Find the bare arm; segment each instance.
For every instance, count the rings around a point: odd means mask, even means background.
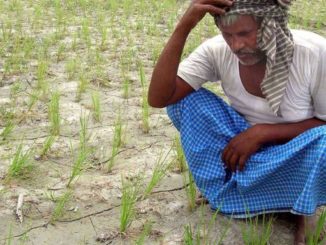
[[[222,159],[226,166],[233,171],[236,171],[237,166],[241,172],[244,168],[245,164],[249,157],[257,151],[264,145],[270,143],[284,143],[294,138],[307,130],[317,126],[326,125],[326,122],[313,117],[312,119],[308,119],[301,122],[294,123],[278,124],[258,124],[251,127],[246,130],[233,138],[225,148],[222,154]]]
[[[180,78],[176,76],[181,57],[187,38],[191,31],[202,19],[207,13],[214,15],[224,14],[225,12],[224,8],[232,5],[232,1],[228,0],[193,0],[190,6],[179,22],[164,49],[162,52],[154,69],[148,93],[148,101],[151,106],[160,108],[176,102],[184,97],[193,91],[192,87]]]

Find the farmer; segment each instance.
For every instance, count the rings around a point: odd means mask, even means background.
[[[316,34],[305,31],[290,31],[287,26],[289,0],[193,0],[188,9],[180,20],[161,55],[153,72],[148,97],[151,106],[160,108],[168,106],[168,114],[181,135],[181,140],[188,164],[198,187],[213,209],[219,209],[222,213],[239,218],[274,212],[288,212],[295,214],[297,227],[294,238],[295,244],[305,244],[306,228],[312,229],[316,219],[314,215],[317,207],[326,204],[326,125],[326,82],[326,39]],[[190,56],[180,63],[180,58],[189,33],[202,19],[209,12],[214,18],[216,24],[222,34],[205,41]],[[230,104],[228,104],[216,95],[201,87],[207,81],[220,82]]]

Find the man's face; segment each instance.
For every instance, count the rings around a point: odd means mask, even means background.
[[[247,65],[247,66],[256,64],[261,61],[265,59],[265,55],[257,47],[257,33],[259,28],[259,24],[252,16],[248,15],[240,15],[239,17],[233,24],[226,26],[219,24],[219,28],[225,40],[231,49],[233,53],[237,56],[239,60],[242,65]]]

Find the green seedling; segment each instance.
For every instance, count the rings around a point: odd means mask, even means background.
[[[65,47],[65,45],[64,44],[60,44],[57,51],[56,58],[57,63],[63,60],[64,60],[65,56],[65,50],[66,52]]]
[[[6,239],[6,245],[10,245],[14,243],[12,243],[13,241],[13,235],[12,228],[12,224],[9,225],[8,235]]]
[[[46,78],[46,77],[48,70],[48,66],[47,62],[43,60],[39,60],[37,69],[36,73],[37,83],[37,87],[38,89],[42,89],[44,81]]]
[[[88,50],[91,46],[91,36],[89,26],[89,22],[87,18],[85,18],[82,23],[81,33],[82,39],[83,39],[85,43],[88,48]]]
[[[123,76],[123,98],[128,99],[129,95],[130,80],[129,79],[127,76]]]
[[[85,164],[91,152],[88,146],[87,145],[88,138],[87,131],[87,121],[85,117],[81,118],[80,119],[81,128],[80,133],[80,139],[79,146],[77,154],[77,157],[74,157],[74,160],[72,168],[69,179],[67,184],[67,188],[71,186],[72,182],[79,178],[85,168]],[[71,149],[73,153],[72,146],[71,148]]]
[[[263,215],[262,219],[262,223],[260,226],[259,221],[259,217],[251,217],[246,220],[246,226],[242,226],[242,237],[245,245],[267,245],[269,241],[272,231],[272,226],[274,219],[273,217],[268,219],[268,221],[266,215]],[[261,231],[259,231],[258,227],[261,227]]]
[[[28,111],[31,111],[34,106],[39,99],[40,97],[40,92],[36,90],[33,90],[31,94],[29,95],[29,99],[27,103]]]
[[[56,136],[52,135],[51,135],[47,137],[43,145],[40,153],[40,157],[43,158],[45,157],[51,148],[54,143],[56,139]]]
[[[174,139],[174,147],[176,162],[176,167],[177,171],[182,173],[187,170],[186,158],[185,157],[181,143],[180,137],[178,136],[177,135]]]
[[[20,144],[17,149],[12,160],[7,173],[6,179],[9,180],[13,178],[22,177],[26,177],[26,175],[30,173],[33,168],[33,165],[31,157],[32,153],[30,149],[24,152],[23,150],[23,146],[24,145]]]
[[[122,133],[123,129],[121,115],[120,110],[119,112],[114,125],[114,132],[112,146],[111,157],[108,162],[107,169],[108,172],[111,172],[115,162],[115,158],[118,153],[120,148],[122,144]]]
[[[143,131],[144,133],[148,133],[150,128],[149,123],[149,106],[147,98],[147,90],[145,86],[145,73],[142,64],[140,64],[139,73],[140,71],[140,78],[142,89],[142,121]]]
[[[156,185],[163,179],[171,164],[170,162],[167,162],[167,159],[171,150],[170,148],[170,150],[163,158],[162,153],[161,153],[157,161],[150,181],[145,189],[142,199],[144,199],[148,197]]]
[[[124,233],[134,219],[135,217],[135,205],[138,198],[139,190],[140,188],[140,184],[138,178],[137,179],[132,181],[126,180],[122,178],[122,195],[121,199],[120,216],[120,232]]]
[[[48,113],[50,124],[50,134],[56,136],[60,134],[60,121],[59,104],[60,96],[59,92],[54,92],[48,105]]]
[[[185,172],[183,172],[183,176],[185,187],[188,203],[188,207],[190,211],[194,210],[196,206],[196,197],[197,193],[195,183],[192,175],[190,171],[189,170]]]
[[[93,117],[96,122],[100,122],[101,120],[101,107],[99,94],[98,92],[94,92],[92,95],[92,103],[93,113]]]
[[[76,101],[80,101],[82,93],[85,93],[88,86],[89,86],[89,82],[87,78],[86,78],[84,74],[81,74],[79,78],[77,92],[76,97]]]
[[[71,59],[66,62],[65,68],[68,75],[68,79],[70,80],[73,79],[80,69],[80,62],[79,58],[73,58],[75,59]]]
[[[314,231],[312,232],[308,232],[308,234],[307,245],[321,245],[325,244],[326,238],[325,234],[322,233],[324,233],[324,229],[326,222],[326,211],[323,211],[320,216],[317,222],[317,225]]]
[[[187,225],[185,226],[184,227],[183,240],[183,244],[186,245],[201,245],[200,232],[199,228],[198,230],[197,228],[195,235],[191,225]]]
[[[143,245],[145,241],[146,237],[148,237],[152,229],[152,225],[153,225],[151,221],[149,221],[145,223],[143,227],[143,230],[139,237],[135,242],[136,245]]]
[[[12,121],[8,121],[5,126],[0,135],[0,137],[3,139],[1,140],[6,140],[13,130],[15,126],[13,122]]]
[[[71,191],[67,191],[61,196],[57,198],[56,199],[55,204],[56,202],[55,207],[53,211],[51,216],[50,223],[54,224],[56,221],[64,215],[65,209],[66,204],[70,201],[72,197],[72,193]]]

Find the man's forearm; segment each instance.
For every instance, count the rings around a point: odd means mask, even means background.
[[[319,126],[326,125],[326,122],[316,118],[311,118],[313,119],[309,119],[299,122],[295,123],[279,124],[258,124],[253,127],[257,134],[260,140],[261,144],[276,143],[284,143],[294,138],[300,134],[311,128]]]
[[[169,40],[162,53],[155,67],[153,72],[148,94],[148,100],[150,105],[157,107],[163,107],[173,94],[175,90],[176,86],[176,80],[177,72],[183,50],[188,36],[191,31],[191,27],[187,26],[186,23],[180,22]]]

